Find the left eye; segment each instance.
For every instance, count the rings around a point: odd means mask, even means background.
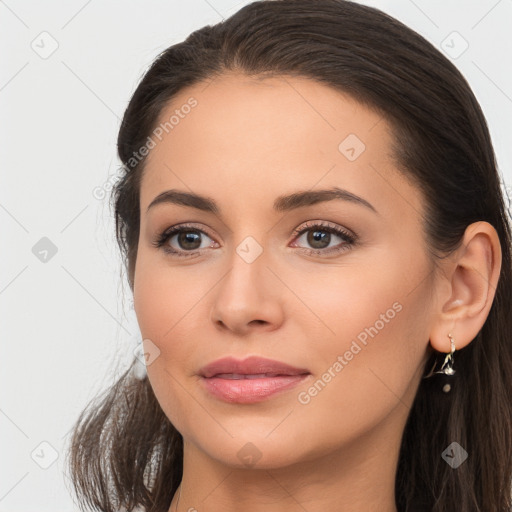
[[[340,246],[348,246],[354,243],[355,237],[344,230],[331,226],[320,225],[307,226],[306,228],[301,230],[294,244],[300,241],[309,245],[306,249],[313,252],[331,252],[325,250]],[[331,242],[336,242],[336,237],[339,241],[332,246]]]

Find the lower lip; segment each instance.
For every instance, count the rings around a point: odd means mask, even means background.
[[[233,403],[255,403],[263,401],[280,392],[291,389],[303,381],[309,375],[301,374],[303,375],[284,376],[248,379],[230,379],[213,377],[211,378],[202,378],[204,385],[209,393],[222,400]]]

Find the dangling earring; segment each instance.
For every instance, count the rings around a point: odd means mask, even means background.
[[[428,378],[436,374],[440,374],[451,377],[456,373],[453,367],[454,358],[453,355],[455,351],[455,342],[451,333],[449,333],[448,336],[450,340],[451,350],[446,356],[440,370],[434,371],[436,365],[436,361],[428,374],[422,378]],[[451,384],[447,382],[443,386],[442,390],[446,393],[450,392],[451,388]]]

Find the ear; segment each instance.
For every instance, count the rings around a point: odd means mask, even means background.
[[[450,353],[450,341],[447,334],[452,333],[456,349],[460,349],[468,345],[477,335],[487,319],[495,294],[501,268],[502,253],[498,234],[491,224],[482,221],[471,224],[467,227],[460,247],[448,258],[441,263],[442,271],[436,289],[437,300],[430,335],[430,343],[436,351]]]

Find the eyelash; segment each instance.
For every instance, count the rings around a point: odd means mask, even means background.
[[[326,232],[338,236],[345,241],[341,245],[342,248],[316,249],[300,248],[310,255],[324,255],[334,253],[340,253],[347,250],[356,243],[356,236],[352,233],[324,222],[317,222],[313,221],[298,228],[293,232],[294,240],[303,234],[313,230]],[[194,232],[204,234],[213,239],[208,233],[203,230],[198,228],[191,224],[181,224],[167,229],[160,233],[152,243],[153,246],[160,248],[167,254],[178,257],[193,257],[198,255],[202,250],[188,251],[178,251],[165,245],[173,236],[182,232]]]

